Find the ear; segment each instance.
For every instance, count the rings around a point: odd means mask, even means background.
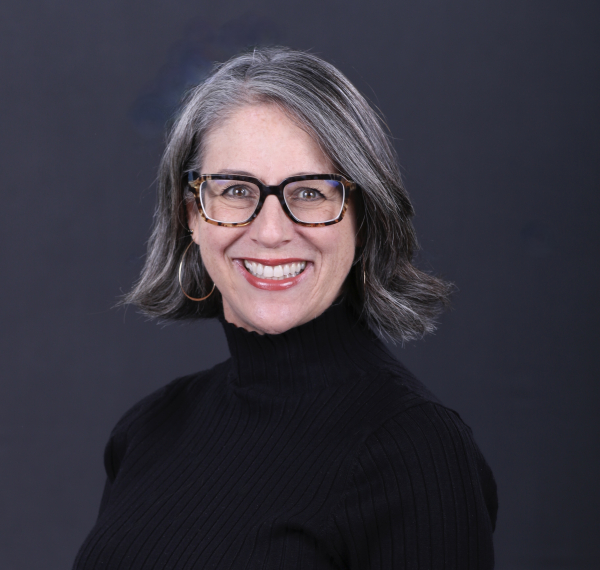
[[[199,245],[199,230],[198,226],[200,221],[200,217],[196,203],[192,198],[191,200],[187,199],[185,204],[186,208],[188,228],[192,231],[192,239]]]

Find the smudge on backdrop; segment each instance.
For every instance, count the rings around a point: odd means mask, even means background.
[[[279,43],[276,28],[270,21],[252,14],[245,14],[218,27],[213,26],[200,18],[195,18],[187,24],[182,38],[172,45],[167,56],[167,62],[159,70],[156,77],[134,101],[129,110],[129,116],[139,133],[149,139],[161,138],[187,90],[196,85],[206,77],[215,62],[225,61],[240,51],[259,45],[270,45]]]

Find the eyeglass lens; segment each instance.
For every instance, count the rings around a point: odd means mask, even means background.
[[[322,223],[337,219],[341,212],[344,200],[344,187],[341,182],[334,180],[303,180],[288,183],[283,190],[285,202],[293,216],[299,221],[307,223]],[[237,223],[244,222],[250,219],[254,213],[260,200],[260,189],[254,183],[231,180],[210,180],[203,181],[200,188],[200,195],[202,206],[206,215],[212,220],[227,223]]]

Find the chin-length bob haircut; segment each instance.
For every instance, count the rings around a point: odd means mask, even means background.
[[[191,197],[183,176],[190,170],[201,172],[203,144],[208,134],[241,106],[263,104],[275,105],[312,136],[340,174],[354,181],[359,187],[355,208],[360,237],[354,263],[345,283],[344,296],[369,327],[383,336],[401,341],[412,340],[434,330],[436,317],[448,302],[451,285],[416,268],[411,262],[418,245],[411,219],[414,212],[402,182],[395,151],[377,115],[364,98],[340,71],[315,55],[280,47],[268,47],[237,55],[225,63],[217,65],[207,79],[188,93],[170,131],[158,175],[158,201],[144,268],[132,291],[121,302],[136,304],[147,316],[169,320],[217,317],[222,311],[222,299],[217,289],[206,301],[194,302],[182,294],[178,278],[179,263],[190,242],[186,206]],[[211,291],[212,282],[204,268],[198,247],[192,247],[185,257],[182,286],[191,297],[203,297]]]

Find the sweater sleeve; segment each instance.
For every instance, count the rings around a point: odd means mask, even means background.
[[[496,487],[491,472],[473,440],[471,431],[454,412],[434,403],[426,403],[407,410],[388,420],[365,440],[347,482],[346,491],[331,515],[329,525],[332,554],[341,566],[351,569],[460,570],[494,568],[492,535],[497,510]]]

